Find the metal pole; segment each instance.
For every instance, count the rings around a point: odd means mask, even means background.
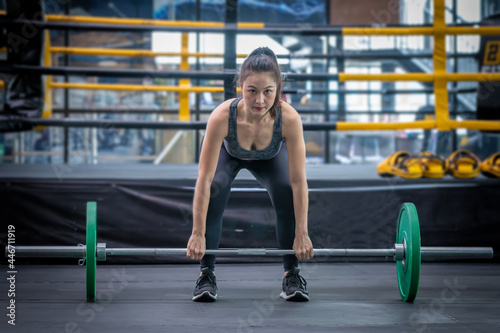
[[[421,258],[426,260],[439,259],[489,259],[493,257],[493,249],[490,247],[421,247]],[[15,246],[16,257],[49,257],[72,258],[85,258],[86,246]],[[400,257],[398,252],[403,251],[401,247],[396,244],[396,247],[391,249],[315,249],[314,252],[316,257]],[[101,244],[100,250],[104,250],[107,256],[151,256],[186,255],[186,248],[106,248]],[[278,256],[294,254],[294,250],[255,248],[247,248],[245,249],[229,249],[207,250],[206,253],[221,256],[231,257],[238,256]],[[9,247],[5,247],[5,254],[8,255]]]
[[[331,135],[330,131],[325,131],[324,144],[324,164],[327,164],[331,162],[330,155],[330,145]],[[330,121],[330,96],[327,92],[325,95],[325,102],[324,121]],[[330,39],[331,38],[327,37],[326,42],[327,53],[334,53],[330,44]],[[331,64],[331,60],[329,57],[326,61],[326,72],[328,72]],[[330,81],[327,81],[325,89],[329,91]],[[327,16],[330,14],[327,12]]]
[[[68,165],[69,161],[69,128],[64,128],[63,133],[63,163]],[[69,118],[69,89],[65,89],[63,94],[64,98],[64,103],[63,101],[64,109],[64,118]],[[69,30],[65,30],[63,35],[64,41],[64,46],[68,48],[70,43],[69,40]],[[71,1],[67,1],[64,7],[64,11],[65,15],[69,16],[70,12]],[[69,55],[65,53],[64,58],[64,67],[69,67]],[[69,76],[67,73],[64,77],[64,82],[67,83],[69,82]]]
[[[394,249],[314,249],[315,256],[354,257],[382,257],[395,256],[396,250]],[[186,249],[182,248],[141,248],[137,249],[131,248],[110,248],[106,249],[106,256],[124,256],[141,255],[150,256],[173,255],[186,255]],[[228,249],[206,250],[206,254],[211,254],[221,256],[227,256],[231,257],[236,256],[276,256],[291,255],[295,254],[294,250],[248,248],[250,249]]]
[[[224,71],[236,71],[236,32],[225,30],[225,38],[224,67]],[[236,28],[238,19],[237,11],[238,5],[238,0],[225,0],[225,23],[226,27]],[[236,90],[233,83],[234,77],[228,77],[224,79],[224,98],[225,100],[236,97]]]
[[[196,129],[195,134],[194,146],[195,158],[194,162],[199,164],[200,153],[199,149],[200,135],[200,131]],[[196,103],[195,110],[195,121],[200,121],[201,117],[200,116],[200,94],[196,94],[196,98],[195,103]],[[201,21],[201,0],[196,0],[196,21]],[[196,32],[196,52],[200,52],[200,32]],[[196,57],[196,63],[195,67],[198,72],[201,69],[200,64],[200,57]],[[195,83],[198,87],[201,80],[196,80]]]
[[[493,258],[494,253],[493,248],[489,247],[421,247],[421,255],[422,259],[463,259],[489,259]]]
[[[458,36],[456,35],[452,37],[453,43],[453,72],[457,74],[459,69],[458,64],[457,51],[458,42],[457,44]],[[457,115],[456,112],[458,108],[458,94],[452,94],[452,110],[450,114],[451,119],[456,119]],[[451,150],[456,152],[457,148],[457,131],[454,129],[450,131],[452,140],[451,145],[452,145]],[[457,13],[457,1],[453,0],[452,5],[452,11],[453,23],[456,24],[458,16]],[[452,89],[457,91],[458,86],[458,82],[452,82]]]
[[[20,146],[19,147],[19,153],[20,161],[19,159],[20,164],[25,164],[25,140],[26,140],[25,136],[25,132],[20,132],[19,137]]]
[[[346,116],[346,96],[344,92],[346,87],[346,82],[338,82],[338,94],[337,117],[336,121],[345,121],[347,117]],[[340,36],[336,36],[336,44],[337,52],[344,53],[344,37]],[[337,73],[345,72],[345,58],[340,58],[336,60],[337,69]]]
[[[86,255],[86,246],[82,245],[83,246],[15,246],[15,255],[20,257],[39,258],[37,257],[58,258],[84,258]],[[5,254],[7,255],[9,250],[9,246],[5,246]]]

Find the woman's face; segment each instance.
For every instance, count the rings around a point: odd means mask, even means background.
[[[247,77],[244,82],[240,82],[241,89],[246,109],[253,114],[257,116],[266,114],[269,109],[273,106],[275,100],[277,85],[271,74],[271,73],[263,72],[265,73],[255,73]]]

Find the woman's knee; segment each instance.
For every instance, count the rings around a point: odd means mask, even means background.
[[[286,209],[293,206],[293,192],[290,183],[284,183],[280,184],[274,186],[269,192],[270,192],[271,199],[275,208],[281,208]]]

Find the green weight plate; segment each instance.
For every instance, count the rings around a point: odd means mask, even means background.
[[[420,231],[417,211],[413,203],[404,203],[401,208],[398,219],[396,241],[397,244],[405,244],[405,259],[401,261],[397,261],[397,273],[399,289],[402,300],[406,302],[413,302],[416,297],[418,291],[420,275],[421,257],[421,248]]]
[[[96,202],[87,202],[87,218],[86,241],[86,288],[87,302],[94,302],[96,297]]]

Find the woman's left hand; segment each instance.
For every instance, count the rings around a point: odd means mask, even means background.
[[[305,235],[296,235],[294,241],[293,248],[295,252],[296,256],[299,260],[305,260],[310,259],[314,256],[314,252],[312,243],[308,235],[304,234]]]

